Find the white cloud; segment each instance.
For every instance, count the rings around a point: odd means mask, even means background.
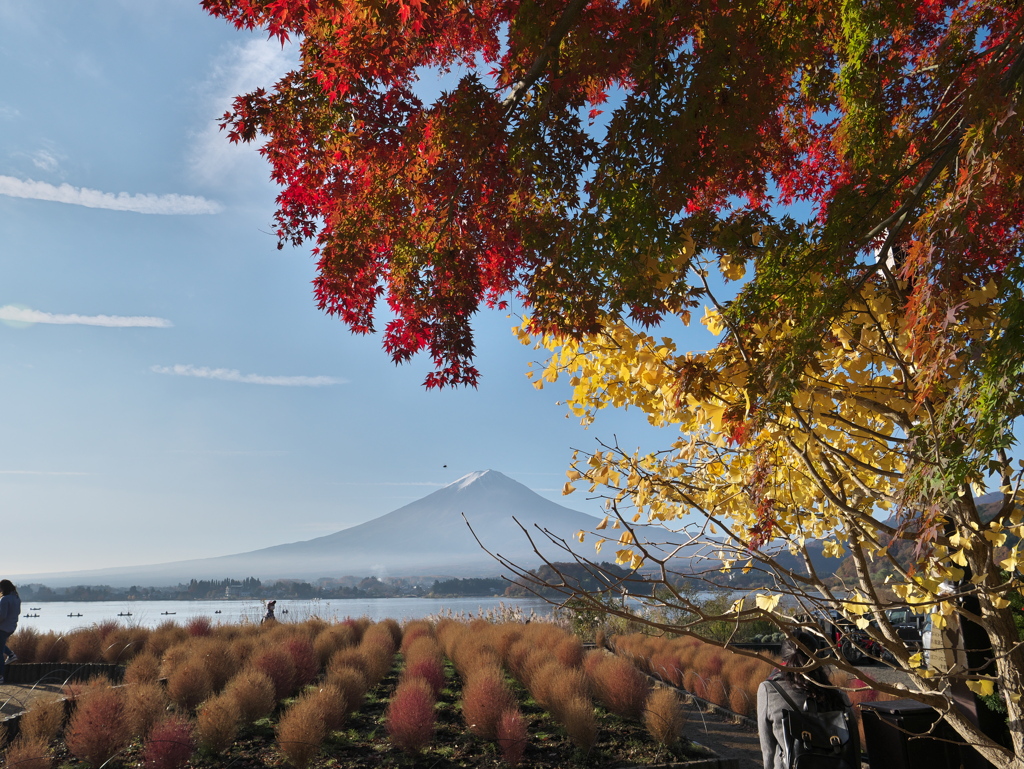
[[[294,42],[283,46],[276,40],[255,39],[243,45],[231,45],[225,54],[212,63],[210,76],[201,87],[200,111],[203,117],[203,127],[193,134],[187,162],[192,176],[197,182],[217,188],[237,185],[239,174],[265,179],[269,176],[265,160],[258,154],[254,145],[232,144],[219,126],[221,116],[231,109],[234,98],[262,87],[269,90],[284,74],[298,66],[298,47]]]
[[[37,151],[30,156],[32,163],[38,168],[44,171],[52,173],[59,168],[59,160],[55,155],[47,150],[43,149]]]
[[[82,325],[108,327],[137,327],[168,328],[173,326],[172,322],[164,318],[145,316],[121,316],[99,315],[89,316],[74,314],[55,314],[12,305],[0,306],[0,320],[20,324],[31,324],[36,323],[62,325]]]
[[[283,386],[316,387],[343,384],[348,380],[324,376],[270,376],[255,374],[244,374],[234,369],[199,367],[190,364],[186,365],[178,364],[173,366],[152,366],[151,370],[156,373],[163,374],[194,377],[252,384]]]
[[[0,194],[12,197],[43,200],[95,208],[133,212],[147,214],[174,215],[216,214],[223,210],[223,206],[217,202],[196,196],[172,194],[162,195],[147,194],[111,193],[63,184],[56,186],[45,182],[18,179],[14,177],[0,175]]]

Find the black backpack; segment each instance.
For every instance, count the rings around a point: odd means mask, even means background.
[[[859,769],[861,763],[856,740],[852,738],[852,729],[857,728],[850,723],[849,715],[845,710],[835,711],[812,712],[801,710],[775,681],[768,682],[787,703],[791,709],[782,711],[782,720],[785,737],[789,769]]]

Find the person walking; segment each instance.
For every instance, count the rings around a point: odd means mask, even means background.
[[[759,686],[757,694],[757,722],[764,769],[789,769],[794,765],[795,753],[805,746],[793,746],[793,735],[789,734],[792,717],[785,716],[783,711],[795,711],[806,719],[822,721],[825,728],[834,727],[837,733],[833,748],[836,752],[828,766],[859,768],[859,740],[856,728],[849,728],[855,722],[851,703],[845,693],[832,686],[823,665],[800,672],[786,668],[806,668],[815,659],[804,650],[815,652],[819,647],[818,638],[800,630],[783,643],[781,651],[782,668],[777,669]],[[811,760],[806,765],[817,765]]]
[[[7,664],[16,660],[17,656],[7,645],[7,640],[16,630],[21,609],[21,599],[13,583],[7,579],[2,579],[0,583],[0,648],[0,684],[4,683]]]

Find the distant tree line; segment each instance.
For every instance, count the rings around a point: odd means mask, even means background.
[[[325,578],[313,583],[300,580],[278,580],[265,583],[257,577],[248,577],[244,579],[202,580],[193,579],[188,582],[170,586],[144,586],[117,587],[106,585],[83,585],[52,588],[40,583],[27,583],[17,586],[23,600],[34,602],[63,601],[171,600],[213,600],[230,598],[287,599],[347,599],[427,595],[428,589],[413,579],[391,579],[384,581],[376,577],[329,579]],[[503,582],[501,588],[488,594],[505,589]]]
[[[641,581],[633,577],[633,571],[609,562],[592,565],[587,565],[575,562],[553,562],[523,573],[507,588],[505,595],[512,597],[532,597],[536,596],[551,598],[568,594],[556,586],[563,586],[570,591],[608,592],[615,594],[622,591],[625,585]]]
[[[504,594],[509,585],[509,581],[503,578],[469,578],[457,579],[436,580],[430,589],[429,595],[438,597],[455,596],[491,596]]]

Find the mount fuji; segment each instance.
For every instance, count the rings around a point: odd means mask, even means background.
[[[499,472],[488,470],[469,474],[419,500],[370,521],[321,537],[232,555],[135,567],[117,567],[66,573],[19,575],[20,582],[41,582],[53,587],[86,584],[162,586],[192,579],[219,579],[255,576],[263,580],[283,578],[308,579],[347,576],[434,576],[457,577],[497,575],[503,570],[498,562],[481,549],[473,535],[474,531],[486,548],[520,567],[532,568],[542,563],[513,516],[527,529],[549,560],[564,560],[565,554],[535,528],[539,527],[566,541],[581,529],[593,530],[599,519],[552,502]]]

